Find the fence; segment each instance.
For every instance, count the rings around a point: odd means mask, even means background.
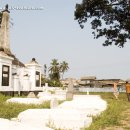
[[[100,88],[94,88],[96,87],[92,88],[87,88],[83,87],[85,88],[80,88],[77,90],[75,91],[84,92],[113,92],[114,91],[112,87],[108,87]],[[119,92],[126,92],[125,88],[123,87],[122,86],[119,90]]]

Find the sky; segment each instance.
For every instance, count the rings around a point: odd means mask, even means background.
[[[81,0],[25,0],[0,0],[0,7],[2,8],[7,4],[14,9],[10,11],[10,22],[15,24],[12,26],[10,23],[10,45],[12,53],[15,54],[18,59],[24,63],[29,63],[34,56],[38,62],[40,63],[43,67],[45,63],[49,67],[53,58],[58,59],[59,62],[66,61],[69,65],[69,70],[65,73],[64,78],[71,77],[78,79],[84,76],[95,76],[99,79],[109,79],[118,78],[126,80],[126,79],[130,78],[130,45],[128,41],[125,45],[123,49],[116,46],[112,46],[104,47],[102,45],[104,38],[97,39],[93,39],[91,27],[89,23],[85,24],[85,28],[81,29],[76,20],[74,20],[74,12],[76,3],[80,3]],[[40,9],[42,10],[18,10],[17,7],[20,8],[31,8],[31,7]]]

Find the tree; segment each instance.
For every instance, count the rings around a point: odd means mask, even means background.
[[[49,69],[50,73],[49,77],[50,75],[50,79],[59,81],[60,77],[60,67],[57,59],[52,59],[51,65]]]
[[[126,42],[130,39],[130,0],[83,0],[81,4],[76,4],[75,16],[75,20],[77,20],[80,25],[81,29],[82,28],[84,27],[84,23],[88,22],[88,19],[90,19],[92,28],[95,31],[91,32],[94,34],[94,38],[98,38],[104,36],[105,36],[106,40],[104,41],[103,45],[106,46],[114,44],[120,47],[123,47]]]
[[[64,61],[61,63],[59,63],[57,59],[52,59],[50,66],[48,72],[49,70],[49,79],[46,79],[46,83],[47,81],[50,86],[55,86],[53,87],[58,86],[62,86],[62,83],[60,81],[61,73],[63,77],[63,74],[69,69],[68,64],[68,63]]]
[[[48,82],[48,81],[47,77],[46,79],[45,77],[42,73],[41,75],[41,85],[46,85],[44,84]]]
[[[63,61],[60,65],[60,70],[62,74],[62,78],[63,80],[63,76],[65,72],[69,69],[68,63],[65,61]]]
[[[46,79],[47,68],[47,65],[45,63],[44,66],[44,73]]]

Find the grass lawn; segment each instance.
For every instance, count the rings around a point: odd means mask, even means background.
[[[107,110],[106,110],[100,115],[101,116],[93,117],[93,122],[89,128],[86,128],[86,130],[130,130],[130,102],[127,101],[127,98],[126,93],[120,93],[119,98],[120,99],[116,100],[113,94],[114,93],[91,93],[89,94],[96,95],[101,95],[102,98],[107,101],[108,105]],[[34,108],[48,108],[50,107],[49,102],[44,103],[46,104],[38,105],[28,105],[12,103],[5,103],[5,102],[9,97],[1,95],[0,96],[0,118],[5,118],[9,119],[12,118],[17,117],[18,114],[23,111],[27,109]]]
[[[89,93],[92,94],[96,94],[101,95],[102,98],[107,101],[108,105],[107,110],[104,111],[100,116],[94,117],[93,118],[93,122],[89,128],[86,128],[86,130],[130,130],[130,102],[127,101],[127,98],[126,93],[120,93],[119,98],[120,99],[116,100],[113,94],[114,93]]]
[[[45,102],[44,104],[38,105],[29,105],[14,103],[6,103],[5,101],[10,98],[12,97],[5,96],[1,94],[0,95],[0,118],[4,118],[8,119],[17,117],[19,113],[25,110],[33,108],[35,109],[36,108],[50,108],[50,102]]]

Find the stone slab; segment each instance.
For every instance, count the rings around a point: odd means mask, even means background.
[[[31,125],[35,127],[42,128],[44,126],[48,126],[53,127],[58,129],[58,128],[66,130],[70,130],[70,129],[74,130],[75,128],[79,130],[80,130],[80,128],[88,127],[91,123],[93,118],[85,116],[82,112],[83,111],[76,110],[70,109],[72,110],[58,109],[30,109],[23,112],[18,115],[18,120],[23,123],[26,124],[33,124]]]
[[[43,127],[42,129],[40,128],[33,127],[33,126],[21,123],[20,122],[12,121],[5,119],[0,118],[0,130],[54,130],[47,127]]]

